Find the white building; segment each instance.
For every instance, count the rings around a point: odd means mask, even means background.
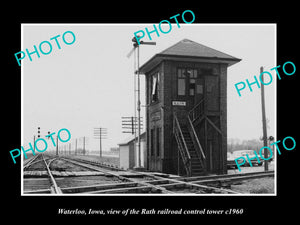
[[[121,143],[117,144],[119,145],[119,152],[120,168],[127,169],[132,169],[138,165],[138,144],[137,137],[135,138],[132,134],[132,136],[125,140]],[[145,137],[146,137],[145,132],[143,132],[140,137],[141,137],[141,167],[147,168],[145,167],[147,167],[146,162],[147,164],[146,146],[146,144]],[[134,148],[134,143],[136,143],[136,148]]]

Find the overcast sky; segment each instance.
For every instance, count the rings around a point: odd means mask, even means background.
[[[130,116],[134,115],[133,86],[133,57],[129,58],[125,57],[132,48],[131,40],[135,31],[151,28],[153,24],[46,24],[22,24],[22,50],[33,51],[33,45],[38,46],[43,41],[51,41],[53,49],[49,55],[41,55],[39,59],[36,54],[32,55],[32,63],[27,57],[22,62],[22,108],[23,144],[25,148],[37,133],[37,127],[41,127],[42,138],[49,131],[57,133],[61,128],[66,128],[71,132],[72,138],[70,142],[74,143],[75,138],[87,136],[87,147],[94,150],[99,149],[99,141],[93,139],[93,127],[106,127],[108,131],[108,139],[103,142],[104,151],[128,138],[129,134],[121,134],[121,116]],[[181,40],[186,38],[241,59],[242,61],[228,68],[228,138],[252,139],[262,136],[260,89],[253,86],[253,92],[245,89],[240,98],[234,87],[235,83],[248,79],[253,82],[253,75],[259,76],[260,65],[267,71],[276,66],[276,26],[272,24],[231,24],[227,25],[209,24],[181,24],[180,29],[175,23],[171,32],[167,34],[161,34],[159,38],[153,32],[152,36],[157,46],[141,46],[140,51],[140,66],[155,54],[160,52]],[[268,121],[268,135],[275,135],[275,120],[276,80],[273,70],[273,83],[265,87],[266,95],[266,110]],[[61,35],[67,31],[72,31],[77,38],[73,45],[65,45],[60,36],[59,42],[62,49],[58,49],[54,41],[49,39],[57,35]],[[144,79],[142,75],[142,105],[145,104]],[[146,37],[143,41],[149,41]],[[82,143],[82,139],[78,144]]]

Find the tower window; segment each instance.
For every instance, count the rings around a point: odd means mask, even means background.
[[[196,79],[198,78],[198,74],[197,69],[187,68],[179,68],[177,71],[177,76],[178,80],[177,87],[177,93],[179,96],[183,96],[186,95],[186,88],[188,91],[188,95],[193,96],[195,95],[196,91]]]
[[[178,95],[180,96],[184,96],[186,93],[186,78],[185,69],[178,69],[178,86],[177,91],[178,89]]]
[[[159,73],[157,73],[153,75],[152,78],[152,85],[151,98],[151,102],[155,102],[159,100]]]

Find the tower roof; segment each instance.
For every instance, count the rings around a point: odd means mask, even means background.
[[[225,63],[230,66],[242,60],[222,52],[206,46],[190,40],[188,39],[184,39],[173,45],[161,52],[155,55],[143,65],[140,68],[140,72],[144,73],[150,70],[164,59],[173,60],[187,61],[198,62]]]

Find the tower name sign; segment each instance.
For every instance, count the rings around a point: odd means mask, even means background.
[[[186,106],[186,102],[184,101],[172,101],[172,105],[175,106]]]

